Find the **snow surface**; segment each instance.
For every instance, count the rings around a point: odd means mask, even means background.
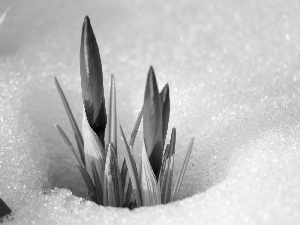
[[[46,2],[37,0],[17,1],[1,0],[0,12],[4,12],[7,7],[11,8],[0,30],[0,196],[15,212],[13,218],[4,224],[220,224],[299,224],[300,218],[300,53],[300,1],[273,0],[175,1],[101,1],[55,0]],[[76,196],[87,197],[85,186],[72,159],[52,125],[58,122],[71,137],[71,127],[54,85],[53,76],[57,76],[69,100],[77,121],[81,120],[81,103],[79,65],[79,49],[81,26],[85,15],[89,15],[100,47],[104,72],[105,92],[108,97],[109,73],[114,73],[116,77],[119,120],[128,136],[142,103],[144,87],[149,66],[153,64],[160,88],[168,81],[171,89],[171,114],[170,125],[177,128],[178,134],[175,175],[177,175],[189,141],[193,135],[196,139],[193,153],[179,198],[187,198],[167,205],[133,210],[104,208]],[[142,138],[139,133],[135,151],[139,158]]]

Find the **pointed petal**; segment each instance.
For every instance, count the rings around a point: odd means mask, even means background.
[[[94,161],[96,165],[98,173],[100,175],[100,179],[102,186],[103,184],[103,176],[105,157],[105,152],[101,143],[99,139],[95,133],[90,126],[85,115],[85,113],[83,113],[82,127],[82,131],[84,142],[85,163],[88,172],[91,177],[93,177],[92,166],[92,161]]]
[[[98,46],[90,22],[89,18],[86,16],[83,24],[82,31],[80,53],[80,72],[81,78],[82,96],[86,114],[88,122],[95,133],[100,135],[100,139],[103,145],[102,140],[104,136],[105,129],[107,121],[105,106],[104,101],[104,96],[103,79],[102,66]]]
[[[144,140],[146,148],[147,153],[153,170],[157,180],[159,175],[160,170],[162,157],[163,153],[162,128],[162,115],[160,98],[159,94],[156,80],[153,68],[151,67],[149,72],[147,81],[145,94],[144,99],[144,111],[143,120]]]
[[[166,134],[167,136],[168,127],[170,112],[170,99],[169,88],[168,84],[166,84],[160,94],[162,110],[162,134],[163,142],[165,142]]]

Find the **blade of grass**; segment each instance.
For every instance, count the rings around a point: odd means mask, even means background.
[[[94,181],[95,185],[97,201],[97,204],[103,205],[103,191],[99,176],[99,174],[98,174],[96,166],[94,161],[92,161],[92,169]]]
[[[116,109],[117,111],[116,102],[116,94],[115,79],[113,73],[111,76],[110,99],[109,105],[108,122],[108,133],[107,138],[108,136],[107,145],[108,143],[112,144],[115,151],[116,158],[117,156],[117,116]]]
[[[178,194],[180,187],[182,183],[183,178],[185,174],[186,170],[191,154],[193,148],[194,138],[192,138],[189,145],[184,161],[180,172],[175,185],[172,196],[171,197],[171,201],[173,201]]]
[[[160,190],[159,185],[157,182],[156,178],[149,161],[146,151],[145,147],[143,147],[142,152],[141,172],[140,173],[140,185],[141,189],[143,206],[149,206],[161,204],[161,194]]]
[[[138,174],[135,161],[131,153],[130,148],[128,144],[122,128],[120,124],[120,126],[121,134],[125,144],[126,149],[125,154],[126,163],[128,168],[128,170],[132,184],[133,188],[134,195],[136,200],[137,207],[140,207],[142,202],[141,201],[141,190],[140,190]]]
[[[142,107],[135,122],[135,124],[132,132],[131,135],[129,143],[129,145],[132,149],[133,148],[137,133],[138,133],[139,125],[140,127],[141,120],[143,116],[143,105]]]
[[[72,127],[77,144],[79,151],[80,156],[83,163],[85,166],[84,148],[84,146],[83,139],[77,124],[75,120],[72,112],[70,108],[69,104],[59,83],[56,77],[54,77],[55,84],[66,111],[70,122]]]
[[[58,131],[65,144],[70,151],[77,162],[78,167],[84,180],[89,191],[90,195],[92,198],[96,196],[95,193],[95,188],[92,180],[86,169],[81,160],[79,156],[74,147],[70,141],[67,136],[62,129],[58,124],[53,125],[55,126],[55,127]]]

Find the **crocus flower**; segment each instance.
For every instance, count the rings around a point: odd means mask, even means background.
[[[102,66],[98,47],[95,36],[88,17],[86,16],[83,23],[81,40],[80,55],[80,69],[81,81],[82,95],[85,112],[87,120],[90,126],[93,130],[98,136],[98,137],[104,147],[104,140],[105,130],[107,122],[107,117],[106,113],[104,96],[103,79]]]

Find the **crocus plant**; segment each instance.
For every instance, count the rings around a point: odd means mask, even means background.
[[[107,206],[135,208],[136,207],[164,204],[176,199],[186,170],[191,153],[194,139],[191,139],[184,162],[173,190],[172,185],[176,139],[176,128],[172,129],[170,141],[166,141],[170,111],[170,97],[168,84],[159,92],[154,70],[151,66],[148,74],[143,105],[137,118],[132,132],[128,141],[120,124],[119,128],[125,145],[125,158],[120,168],[118,164],[118,157],[117,132],[118,126],[117,121],[116,88],[114,76],[111,76],[110,95],[107,114],[105,104],[102,67],[98,46],[88,16],[84,21],[82,29],[80,53],[80,70],[83,105],[82,134],[79,129],[65,96],[56,78],[55,83],[71,123],[77,145],[77,150],[72,144],[69,139],[59,125],[55,126],[66,145],[74,157],[88,190],[89,195],[94,202],[100,205]],[[137,133],[143,118],[143,142],[141,164],[139,171],[133,153],[133,149]]]

